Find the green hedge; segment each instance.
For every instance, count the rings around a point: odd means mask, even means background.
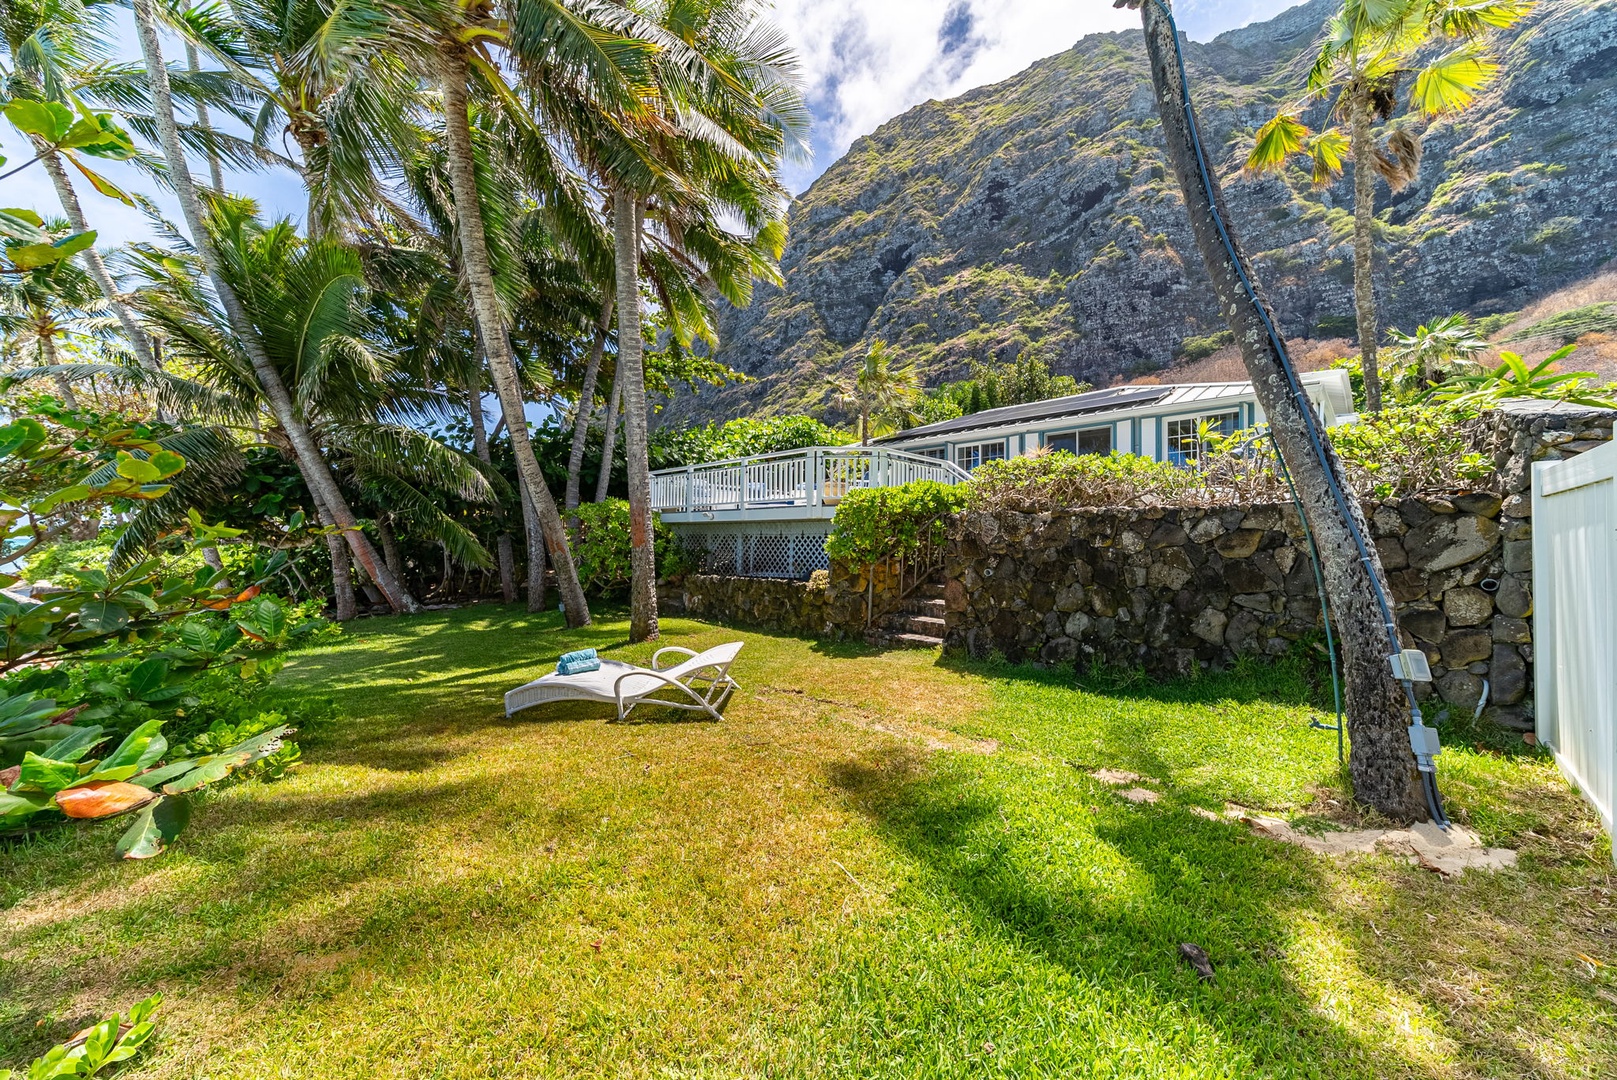
[[[888,558],[911,555],[917,552],[925,541],[942,542],[944,518],[965,506],[967,485],[949,485],[934,481],[917,481],[897,487],[855,489],[847,494],[838,506],[825,550],[832,559],[861,564],[873,564]]]

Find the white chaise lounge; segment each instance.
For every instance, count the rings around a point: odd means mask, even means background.
[[[505,694],[505,710],[507,717],[519,710],[547,702],[567,700],[588,700],[615,704],[619,721],[636,705],[646,701],[681,709],[706,712],[716,720],[722,719],[719,709],[730,692],[740,687],[729,675],[729,670],[744,642],[732,642],[699,652],[670,645],[655,652],[650,669],[610,660],[602,660],[599,670],[565,677],[552,672]],[[688,658],[665,669],[661,662],[665,654],[678,654]]]

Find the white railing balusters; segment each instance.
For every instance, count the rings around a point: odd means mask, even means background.
[[[653,509],[664,512],[744,511],[750,508],[831,505],[855,488],[895,486],[923,479],[956,484],[970,475],[950,462],[883,448],[855,447],[813,447],[804,449],[652,472]]]

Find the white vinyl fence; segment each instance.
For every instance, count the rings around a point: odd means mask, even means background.
[[[1617,591],[1617,442],[1611,442],[1568,460],[1535,464],[1532,478],[1534,633],[1537,738],[1553,751],[1562,771],[1597,809],[1609,835],[1617,828]]]

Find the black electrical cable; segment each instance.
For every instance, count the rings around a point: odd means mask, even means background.
[[[1343,516],[1360,561],[1368,572],[1393,656],[1403,651],[1391,600],[1380,587],[1366,541],[1358,527],[1347,500],[1331,469],[1312,405],[1302,389],[1281,336],[1272,323],[1229,234],[1218,206],[1209,166],[1190,99],[1189,80],[1176,21],[1164,0],[1152,0],[1168,22],[1180,81],[1181,105],[1191,139],[1202,186],[1213,220],[1234,271],[1265,328],[1287,380],[1290,395],[1301,413],[1312,450],[1321,464],[1328,490]],[[1435,770],[1420,769],[1423,789],[1433,821],[1445,829],[1448,824],[1435,783]],[[1422,715],[1409,678],[1398,678],[1408,702],[1414,727],[1424,726]]]
[[[1338,757],[1339,765],[1344,761],[1345,722],[1341,681],[1328,601],[1316,542],[1292,478],[1271,432],[1270,440],[1275,449],[1276,458],[1281,474],[1286,481],[1308,545],[1310,561],[1320,602],[1331,676],[1335,713]],[[1312,726],[1325,727],[1315,720]]]

